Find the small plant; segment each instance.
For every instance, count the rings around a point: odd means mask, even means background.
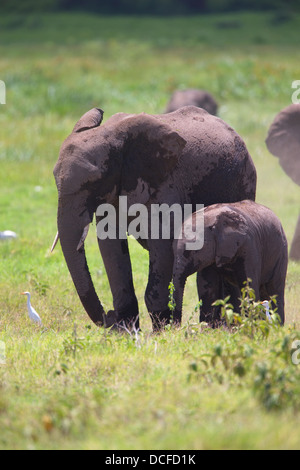
[[[280,319],[276,311],[276,307],[274,310],[270,310],[269,316],[271,320],[269,321],[266,314],[265,308],[260,301],[256,301],[255,293],[254,289],[250,287],[251,279],[249,279],[243,284],[246,286],[241,289],[241,294],[240,313],[236,313],[232,304],[229,303],[230,295],[223,300],[217,300],[212,306],[221,306],[221,317],[224,318],[228,327],[240,330],[249,337],[253,339],[257,333],[263,337],[267,337],[269,335],[271,327],[278,327],[280,324]],[[269,303],[276,305],[276,296],[271,296]]]
[[[267,409],[281,409],[290,404],[295,409],[299,409],[300,404],[299,397],[299,368],[294,365],[292,361],[292,354],[294,342],[300,333],[293,331],[278,338],[270,351],[268,356],[256,364],[256,375],[254,381],[254,390],[259,399]]]
[[[176,306],[175,299],[174,301],[174,296],[175,288],[173,282],[170,282],[169,287],[169,300],[168,307],[171,312],[171,316],[170,323],[172,326],[174,319],[174,313]]]
[[[68,365],[65,363],[60,363],[59,367],[55,367],[53,374],[55,376],[60,376],[62,374],[67,374],[69,369]]]
[[[74,325],[72,333],[70,337],[64,340],[63,344],[64,348],[64,353],[67,355],[72,354],[74,359],[75,359],[77,354],[79,350],[83,350],[85,345],[84,340],[86,338],[80,337],[78,337],[77,332],[77,326],[75,322]]]
[[[184,327],[185,331],[185,337],[188,338],[191,336],[194,336],[202,332],[205,327],[207,326],[207,322],[203,322],[199,323],[198,320],[196,322],[193,316],[198,315],[199,318],[199,315],[202,304],[202,300],[200,300],[196,305],[193,312],[190,315]]]
[[[221,308],[221,318],[225,319],[226,323],[228,327],[235,323],[235,314],[233,309],[233,305],[229,303],[230,297],[231,296],[227,296],[224,300],[220,299],[216,301],[211,305],[214,306],[220,306]]]
[[[285,337],[282,342],[280,350],[271,352],[269,360],[260,361],[256,365],[256,374],[253,381],[253,389],[254,393],[260,402],[268,411],[280,410],[291,406],[295,411],[299,410],[300,403],[299,400],[299,374],[290,361],[286,362],[286,351],[290,358],[289,338]]]
[[[50,288],[48,284],[40,279],[38,279],[36,275],[33,271],[34,270],[27,270],[29,271],[25,271],[27,279],[30,284],[35,292],[36,292],[41,296],[46,296],[49,289]]]

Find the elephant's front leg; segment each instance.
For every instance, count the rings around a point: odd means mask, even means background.
[[[108,278],[113,298],[113,305],[117,318],[117,322],[121,324],[124,321],[127,328],[131,328],[134,326],[137,330],[139,327],[139,313],[138,304],[134,289],[132,274],[131,262],[129,252],[127,239],[110,239],[100,240],[98,237],[98,243]]]
[[[168,307],[169,299],[169,286],[172,278],[173,260],[172,240],[148,240],[149,254],[149,276],[145,296],[145,302],[152,321],[153,329],[154,331],[158,331],[165,325],[170,323],[171,317],[171,312]]]

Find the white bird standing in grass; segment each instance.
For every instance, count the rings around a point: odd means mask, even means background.
[[[26,295],[27,297],[27,304],[29,316],[31,320],[40,325],[42,325],[42,322],[40,317],[33,307],[32,308],[30,300],[31,298],[31,294],[28,292],[24,292],[20,294],[22,295]]]
[[[266,301],[262,301],[261,303],[265,309],[267,320],[270,322],[272,322],[272,319],[270,314],[269,301],[265,300]]]

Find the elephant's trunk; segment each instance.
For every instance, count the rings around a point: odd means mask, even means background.
[[[62,250],[70,273],[81,302],[87,313],[93,322],[99,326],[107,326],[105,313],[102,305],[96,293],[87,263],[84,246],[82,239],[88,221],[87,217],[74,215],[66,207],[62,208],[62,204],[59,204],[58,213],[58,232]]]

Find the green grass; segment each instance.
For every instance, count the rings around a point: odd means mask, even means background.
[[[268,128],[275,114],[291,102],[291,82],[299,78],[298,58],[300,15],[278,25],[273,14],[250,14],[182,18],[102,17],[83,15],[0,16],[0,79],[5,81],[7,90],[6,105],[0,106],[0,230],[15,230],[18,240],[0,244],[0,339],[6,346],[6,365],[0,365],[0,448],[91,449],[132,449],[299,448],[298,420],[299,368],[291,363],[292,340],[299,330],[300,264],[289,262],[286,292],[287,326],[280,331],[274,330],[267,339],[256,338],[252,340],[223,330],[213,331],[194,326],[197,298],[194,277],[189,279],[184,302],[185,310],[183,329],[152,336],[150,320],[145,308],[143,297],[147,279],[148,255],[134,240],[130,240],[135,285],[140,305],[142,333],[138,342],[132,337],[108,335],[91,324],[77,297],[59,247],[50,255],[50,249],[56,230],[56,189],[52,172],[62,142],[81,115],[93,106],[100,106],[105,112],[105,119],[118,111],[158,113],[163,112],[171,92],[178,87],[196,87],[211,90],[220,105],[220,116],[234,127],[245,140],[258,171],[257,201],[271,207],[280,218],[290,243],[299,211],[299,189],[283,172],[276,159],[269,154],[264,143]],[[107,309],[112,307],[111,294],[92,230],[87,241],[87,251],[91,272],[102,301]],[[267,368],[273,395],[283,397],[280,409],[269,408],[255,386],[262,361]],[[43,319],[44,329],[33,326],[27,316],[25,299],[18,294],[25,290],[32,291],[32,303]],[[236,373],[236,362],[241,362],[246,372],[242,378]],[[286,376],[276,377],[276,371],[286,371]],[[228,368],[223,365],[226,357],[229,362]]]

